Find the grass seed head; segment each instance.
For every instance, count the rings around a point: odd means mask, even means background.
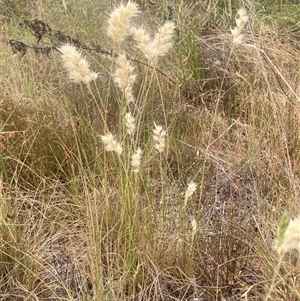
[[[197,184],[195,182],[191,181],[188,185],[187,189],[185,193],[184,201],[184,205],[186,206],[189,198],[191,197],[196,190],[197,188]]]
[[[121,145],[115,138],[113,134],[109,133],[110,134],[102,135],[101,136],[101,140],[104,145],[105,150],[109,152],[110,151],[116,152],[120,157],[121,154],[123,149]]]
[[[127,112],[125,116],[125,120],[127,132],[130,136],[134,136],[133,135],[135,131],[136,126],[135,125],[135,119],[132,115],[131,112]]]
[[[174,35],[175,25],[173,22],[166,22],[158,31],[152,41],[150,37],[143,28],[135,29],[131,31],[135,40],[137,43],[137,48],[141,50],[150,64],[152,65],[156,65],[159,57],[167,55],[169,51],[173,44],[172,40]]]
[[[125,90],[126,105],[128,105],[130,103],[134,103],[135,101],[135,100],[131,86],[129,87]]]
[[[151,38],[144,28],[134,28],[131,30],[131,34],[132,34],[134,39],[137,43],[137,48],[144,54],[145,58],[149,61],[153,60],[154,55],[153,52],[153,47],[151,44]]]
[[[283,255],[288,252],[294,249],[300,251],[300,217],[294,219],[290,219],[288,215],[286,214],[285,213],[281,219],[280,224],[277,231],[277,236],[275,242],[275,248],[277,252],[279,255]]]
[[[194,216],[191,220],[191,224],[192,228],[191,226],[192,229],[191,234],[191,239],[193,243],[195,236],[197,232],[198,224]]]
[[[139,27],[141,28],[132,28],[131,30],[131,34],[132,34],[134,39],[138,44],[138,48],[143,52],[148,48],[150,43],[151,43],[151,38],[150,36],[143,27]]]
[[[248,19],[249,19],[246,11],[245,8],[240,8],[238,11],[238,16],[239,16],[236,20],[236,27],[230,30],[233,37],[233,43],[234,45],[238,45],[242,43],[243,35],[242,36],[242,31],[245,25],[248,21]]]
[[[132,155],[131,166],[133,167],[132,171],[135,173],[138,173],[140,168],[141,162],[142,153],[143,153],[140,147],[136,150],[136,152]]]
[[[115,82],[124,94],[125,93],[127,89],[131,87],[135,81],[136,77],[136,74],[134,74],[134,68],[131,64],[129,60],[128,61],[125,54],[120,54],[122,55],[119,55],[116,61],[117,67],[113,77]]]
[[[167,55],[173,44],[173,38],[175,31],[175,24],[172,22],[166,22],[158,31],[156,35],[155,36],[153,43],[153,48],[155,48],[157,52],[157,56],[163,56]]]
[[[69,44],[65,44],[59,48],[63,62],[64,67],[65,67],[69,74],[70,79],[76,83],[81,83],[81,82],[87,85],[89,85],[92,80],[96,80],[98,76],[98,74],[94,72],[91,71],[90,68],[89,64],[85,57],[82,56],[81,52],[77,51],[77,49],[73,46]]]
[[[110,14],[108,22],[108,27],[107,34],[113,39],[115,43],[120,44],[124,39],[127,34],[128,31],[130,26],[130,22],[132,18],[139,14],[139,10],[137,4],[131,1],[130,1],[125,5],[121,4],[119,7],[115,8],[115,10]]]
[[[248,21],[249,17],[248,16],[245,8],[240,8],[238,11],[239,18],[237,20],[236,18],[236,23],[237,27],[242,29]]]
[[[167,131],[163,130],[162,126],[156,125],[154,122],[155,128],[153,131],[153,139],[155,143],[155,149],[160,153],[161,153],[165,150],[166,146]]]

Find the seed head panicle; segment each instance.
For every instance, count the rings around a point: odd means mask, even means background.
[[[129,103],[133,103],[135,102],[135,98],[133,94],[133,92],[131,86],[129,87],[125,90],[124,96],[125,94],[126,104],[127,106]]]
[[[105,150],[109,152],[111,151],[115,152],[120,156],[122,152],[123,149],[121,145],[115,138],[113,134],[109,133],[110,134],[102,135],[101,134],[101,138],[102,142],[104,145]]]
[[[116,60],[117,68],[115,71],[114,76],[114,80],[117,85],[121,90],[124,94],[128,87],[131,87],[135,81],[136,77],[136,74],[134,74],[134,68],[131,64],[129,60],[128,61],[125,54],[120,54]]]
[[[175,29],[175,24],[172,22],[166,22],[158,31],[155,36],[152,40],[144,28],[134,29],[131,31],[135,40],[137,43],[137,48],[141,50],[150,64],[152,65],[156,65],[159,57],[167,55],[169,51],[173,44],[172,40],[174,35]]]
[[[191,181],[188,185],[187,189],[185,193],[184,202],[185,207],[186,207],[188,200],[193,194],[196,190],[197,188],[197,184],[195,182]]]
[[[155,36],[154,41],[153,39],[152,45],[157,51],[157,56],[163,56],[167,55],[173,44],[172,40],[174,35],[175,25],[173,22],[166,22],[158,31]]]
[[[136,79],[136,75],[134,72],[134,68],[131,64],[129,60],[127,59],[125,54],[120,54],[117,58],[116,62],[117,68],[115,71],[113,78],[117,86],[118,86],[125,96],[127,104],[131,103],[129,102],[134,102],[134,99],[132,90],[132,86],[134,83]]]
[[[89,64],[85,57],[82,56],[81,52],[80,52],[73,46],[69,44],[66,44],[57,49],[61,52],[61,56],[63,61],[64,68],[65,67],[69,74],[70,79],[77,83],[83,82],[84,84],[89,85],[92,80],[96,80],[98,76],[98,74],[94,72],[91,71],[90,68]]]
[[[288,252],[294,249],[300,251],[300,217],[294,219],[290,219],[290,217],[285,213],[282,217],[278,228],[275,243],[275,249],[279,255],[283,255]]]
[[[142,28],[133,28],[131,31],[132,34],[134,39],[137,43],[137,48],[143,53],[145,57],[149,62],[153,61],[154,57],[156,57],[156,53],[153,51],[153,47],[151,38],[149,34],[147,33],[145,29],[141,27]]]
[[[136,127],[135,124],[135,119],[132,115],[131,112],[127,112],[125,116],[125,120],[127,132],[130,136],[133,136],[135,132]]]
[[[131,163],[131,165],[133,169],[131,170],[135,173],[138,173],[140,169],[141,161],[142,154],[143,152],[140,147],[136,150],[136,152],[132,155],[131,160],[132,158]]]
[[[113,11],[111,13],[109,17],[107,34],[113,39],[115,43],[120,44],[124,39],[127,34],[130,27],[131,19],[140,13],[139,9],[137,4],[131,1],[130,1],[125,5],[122,4]]]
[[[195,238],[195,236],[197,232],[198,224],[194,216],[191,220],[191,227],[192,225],[191,229],[192,227],[191,231],[192,229],[191,234],[191,241],[193,242]]]
[[[236,24],[238,28],[243,29],[246,23],[248,22],[249,18],[248,16],[245,8],[241,8],[236,12],[238,12],[239,18],[236,19]]]
[[[153,139],[155,143],[155,149],[160,153],[161,153],[165,150],[166,146],[167,133],[163,128],[162,126],[156,125],[154,122],[155,128],[153,131]]]
[[[246,8],[240,8],[238,11],[238,16],[239,16],[236,20],[236,27],[230,30],[233,37],[233,43],[234,45],[238,45],[242,43],[243,35],[242,36],[242,31],[244,28],[246,23],[248,22],[249,18],[245,9]]]
[[[138,44],[138,49],[139,47],[142,52],[147,49],[151,42],[151,38],[147,31],[142,27],[138,28],[133,28],[131,29],[131,33]]]

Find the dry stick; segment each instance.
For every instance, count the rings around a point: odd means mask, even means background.
[[[54,50],[58,50],[59,49],[55,46],[47,47],[43,47],[31,46],[24,43],[23,42],[11,39],[8,42],[12,48],[12,49],[14,53],[18,52],[22,53],[22,56],[24,56],[26,52],[27,49],[31,49],[33,50],[38,54],[44,54],[49,55],[50,52]],[[178,83],[167,75],[167,74],[162,71],[161,70],[146,63],[133,58],[127,56],[128,59],[132,61],[145,66],[151,69],[153,69],[165,77],[173,84],[178,86]],[[80,44],[81,49],[89,50],[90,51],[107,56],[113,57],[113,53],[102,49],[98,47],[94,48],[89,47],[84,44]],[[74,46],[79,47],[76,42]]]

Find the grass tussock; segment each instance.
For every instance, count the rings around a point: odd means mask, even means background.
[[[300,6],[289,1],[212,1],[186,3],[182,1],[130,1],[116,4],[104,3],[81,0],[79,5],[65,2],[47,1],[43,5],[24,0],[17,4],[6,1],[1,4],[0,151],[0,300],[233,300],[299,300],[299,194],[300,150],[299,133],[299,32],[295,13]],[[285,20],[279,12],[287,14]]]

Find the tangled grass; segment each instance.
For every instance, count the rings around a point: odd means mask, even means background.
[[[1,46],[0,175],[0,300],[259,300],[299,300],[299,251],[299,219],[288,217],[299,215],[299,74],[299,32],[295,16],[300,6],[286,1],[243,1],[239,3],[216,1],[131,1],[111,7],[109,3],[80,0],[80,4],[52,1],[38,2],[33,7],[31,1],[23,0],[16,3],[5,1],[1,6]]]

